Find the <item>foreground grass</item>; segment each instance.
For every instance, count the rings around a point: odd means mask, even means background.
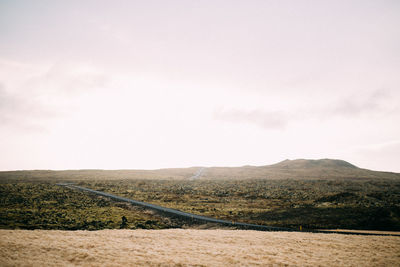
[[[114,230],[92,231],[46,231],[0,230],[0,266],[161,266],[289,266],[400,266],[400,237],[392,236],[358,236],[348,235],[275,232],[244,231],[234,230],[192,230],[171,229],[167,230]]]

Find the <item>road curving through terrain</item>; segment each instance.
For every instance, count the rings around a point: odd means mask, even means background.
[[[133,205],[143,207],[157,212],[165,216],[170,217],[174,217],[195,222],[213,223],[225,226],[234,227],[240,229],[252,230],[267,231],[278,231],[301,232],[306,232],[330,234],[356,235],[393,236],[399,236],[399,234],[394,234],[384,233],[380,234],[375,232],[361,232],[354,230],[349,230],[345,231],[339,230],[311,230],[309,229],[300,231],[300,230],[282,227],[277,227],[253,224],[223,220],[199,215],[181,211],[174,209],[168,208],[145,202],[130,199],[118,196],[104,192],[91,189],[79,186],[69,183],[57,183],[57,185],[66,187],[71,189],[75,189],[91,193],[110,198],[117,201],[127,202]]]
[[[201,167],[190,179],[195,180],[195,179],[199,179],[204,172],[206,168],[205,167]]]
[[[152,210],[156,211],[166,216],[173,217],[177,217],[186,220],[208,223],[214,223],[226,226],[237,227],[235,228],[245,229],[267,231],[293,231],[293,229],[288,228],[267,226],[237,222],[228,221],[194,214],[173,209],[160,206],[145,202],[130,199],[99,191],[75,185],[68,183],[58,183],[57,185],[88,192],[113,199],[118,201],[127,202],[136,206],[140,206]]]

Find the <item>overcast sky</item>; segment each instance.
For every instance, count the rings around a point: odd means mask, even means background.
[[[91,168],[114,169],[148,169],[168,167],[266,165],[286,159],[309,158],[339,158],[364,168],[400,172],[400,1],[337,1],[148,1],[34,1],[0,0],[0,170],[31,169],[86,169]]]

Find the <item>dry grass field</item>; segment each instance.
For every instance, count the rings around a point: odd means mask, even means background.
[[[216,230],[170,229],[168,230],[106,230],[96,231],[0,230],[0,266],[7,266],[258,266],[390,266],[400,266],[400,236],[368,236],[279,232],[268,232],[229,230]]]

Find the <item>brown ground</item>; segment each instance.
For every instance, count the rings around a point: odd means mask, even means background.
[[[311,266],[400,266],[400,236],[370,236],[277,232],[242,231],[238,230],[192,230],[174,229],[172,230],[113,230],[91,231],[0,230],[0,266],[121,266],[169,266],[173,265],[184,266],[248,266],[259,265],[266,266],[270,265]]]

